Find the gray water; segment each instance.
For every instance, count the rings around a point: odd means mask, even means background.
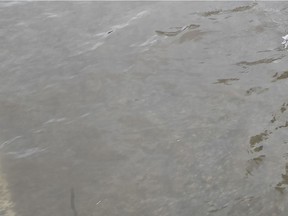
[[[288,208],[288,111],[288,84],[287,51],[281,45],[283,35],[288,33],[288,3],[284,2],[0,2],[0,203],[0,215],[7,216],[212,216],[274,216],[286,216]]]

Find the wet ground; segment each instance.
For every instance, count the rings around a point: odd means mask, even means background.
[[[53,215],[70,216],[204,216],[236,216],[247,215],[260,216],[287,215],[288,205],[288,80],[287,51],[281,45],[283,35],[288,33],[288,3],[282,2],[90,2],[0,2],[0,9],[0,162],[0,216],[49,216]]]

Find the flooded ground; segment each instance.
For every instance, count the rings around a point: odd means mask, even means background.
[[[53,215],[70,216],[204,216],[236,216],[247,215],[260,216],[287,215],[288,204],[288,84],[287,52],[281,44],[283,35],[288,33],[288,3],[282,2],[72,2],[0,2],[0,76],[0,216],[49,216]]]

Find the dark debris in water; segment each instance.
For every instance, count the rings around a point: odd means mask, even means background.
[[[155,32],[159,35],[170,36],[175,36],[179,34],[179,33],[183,31],[177,30],[179,31],[169,32],[168,32],[156,30]]]
[[[283,174],[281,175],[282,179],[283,180],[279,182],[275,187],[276,190],[282,193],[283,193],[288,185],[288,163],[286,163],[285,168],[285,174]]]
[[[266,130],[256,135],[250,137],[249,143],[250,145],[248,152],[254,154],[258,154],[263,151],[264,145],[260,143],[268,139],[269,139],[269,135],[271,135],[273,131],[274,130]],[[252,175],[252,173],[254,169],[259,167],[259,166],[263,161],[265,157],[265,155],[260,155],[262,156],[254,157],[254,158],[247,161],[246,171],[246,175]],[[288,185],[288,162],[286,165],[286,173],[282,175],[282,181],[278,183],[275,187],[275,189],[283,193],[286,189]],[[278,119],[278,118],[282,117],[283,113],[286,112],[286,111],[288,107],[288,103],[286,102],[281,105],[277,116],[277,112],[271,116],[273,117],[270,121],[270,123],[274,124]],[[276,127],[275,125],[274,129],[275,131],[282,128],[287,128],[288,126],[288,121],[285,121],[285,123],[281,125]],[[284,141],[286,145],[288,142]]]
[[[264,155],[260,155],[260,156],[253,158],[247,161],[246,171],[246,175],[252,175],[253,170],[257,169],[263,162],[266,156]]]
[[[255,152],[259,152],[263,150],[263,145],[256,147],[252,150]]]
[[[250,144],[248,152],[253,154],[251,155],[259,155],[259,153],[263,151],[264,147],[265,146],[261,143],[266,140],[267,140],[272,133],[277,130],[283,128],[287,128],[288,126],[288,122],[286,119],[285,123],[280,124],[280,126],[274,126],[274,130],[270,129],[262,132],[256,135],[250,137],[249,144]],[[246,170],[246,176],[251,175],[252,175],[252,172],[262,164],[265,158],[265,156],[263,153],[259,156],[253,157],[253,158],[247,161]],[[274,188],[278,191],[282,193],[283,193],[287,190],[288,184],[288,163],[286,163],[285,170],[285,174],[281,174],[282,180],[277,184],[276,184]],[[286,117],[282,114],[288,110],[288,102],[284,102],[276,113],[272,114],[272,119],[269,121],[274,125],[276,121],[277,121],[282,119]],[[284,157],[286,161],[288,157],[288,156],[287,152]],[[284,145],[288,143],[287,139],[286,141],[283,141]]]
[[[179,42],[182,43],[189,41],[197,41],[201,39],[202,39],[203,35],[207,34],[208,33],[200,30],[193,30],[195,31],[190,31],[185,33],[179,38]]]
[[[274,74],[273,77],[274,78],[276,79],[272,80],[272,82],[274,82],[278,80],[287,79],[288,77],[288,71],[285,71],[279,75],[277,74],[279,73]]]
[[[200,27],[200,25],[196,24],[189,24],[191,25],[187,26],[187,29],[195,29]]]
[[[252,3],[254,4],[243,6],[237,7],[229,11],[234,12],[241,12],[252,9],[253,7],[257,5],[257,3]]]
[[[276,121],[276,117],[274,115],[270,122],[273,123]]]
[[[288,121],[286,121],[285,125],[281,125],[281,126],[275,128],[275,130],[279,130],[277,129],[288,127]]]
[[[200,27],[200,25],[196,24],[192,24],[182,27],[172,27],[175,29],[179,29],[175,31],[163,31],[157,30],[155,31],[158,35],[163,36],[175,36],[186,30],[192,30]]]
[[[226,79],[218,79],[217,82],[213,83],[214,84],[219,84],[232,85],[228,82],[234,81],[238,81],[240,79],[238,78],[230,78]]]
[[[211,11],[203,12],[201,15],[206,17],[214,15],[217,15],[223,12],[222,10],[213,10],[215,11]]]
[[[250,143],[250,147],[253,148],[255,147],[255,145],[265,140],[267,140],[270,133],[266,130],[265,131],[261,133],[251,137],[249,143]]]
[[[254,94],[260,94],[268,90],[268,88],[257,87],[253,87],[249,89],[246,91],[246,96],[248,96]]]
[[[288,103],[283,103],[281,106],[280,111],[279,109],[280,113],[281,114],[282,114],[287,110],[288,104]],[[271,121],[269,122],[274,123],[277,119],[276,120],[277,114],[273,114],[272,117],[273,117]],[[276,128],[277,129],[280,127]]]
[[[272,49],[268,49],[266,50],[261,50],[256,53],[264,53],[274,51]]]
[[[267,64],[271,63],[275,61],[283,58],[283,56],[276,58],[266,58],[254,61],[242,61],[235,64],[238,66],[252,66],[260,64]]]
[[[207,11],[199,14],[202,16],[207,17],[209,17],[215,15],[223,14],[224,13],[229,13],[242,12],[252,9],[255,5],[256,7],[257,3],[254,3],[250,5],[240,6],[229,10],[225,10],[217,9],[219,10]]]
[[[280,109],[281,113],[285,112],[287,109],[288,103],[283,103]]]
[[[224,205],[219,207],[215,206],[210,206],[210,208],[208,210],[209,213],[214,213],[219,212],[224,209],[228,207],[228,204],[226,204]]]
[[[70,206],[72,210],[73,214],[73,216],[78,216],[78,214],[75,204],[75,196],[74,189],[73,186],[70,190]]]

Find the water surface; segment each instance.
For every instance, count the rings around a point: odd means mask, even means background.
[[[0,215],[7,216],[120,216],[155,216],[198,216],[287,215],[288,159],[287,115],[288,99],[287,51],[281,45],[283,35],[287,34],[288,18],[288,4],[283,2],[0,2],[0,9],[0,152]]]

